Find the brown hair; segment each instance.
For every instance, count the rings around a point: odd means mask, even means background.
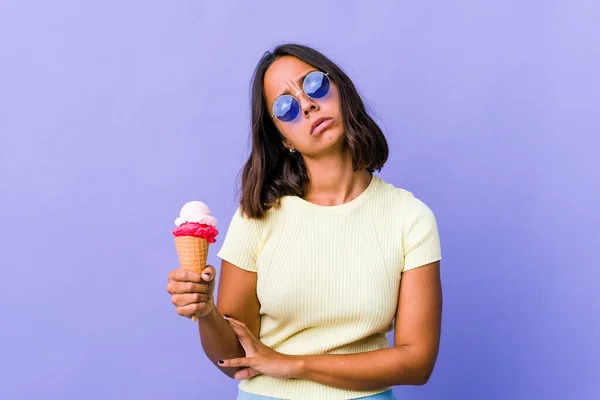
[[[368,115],[362,100],[350,78],[332,61],[319,52],[307,46],[295,44],[287,44],[276,47],[273,51],[264,53],[254,72],[251,93],[252,112],[251,153],[242,170],[242,183],[240,205],[243,213],[251,218],[261,218],[268,209],[278,205],[281,197],[288,195],[303,197],[305,193],[305,186],[309,180],[305,164],[298,152],[290,153],[283,144],[283,137],[279,132],[269,114],[264,91],[264,77],[267,70],[274,61],[283,56],[293,56],[328,74],[331,80],[338,86],[344,129],[344,140],[350,151],[354,171],[366,169],[371,173],[382,168],[388,158],[388,144],[382,131],[375,121]]]

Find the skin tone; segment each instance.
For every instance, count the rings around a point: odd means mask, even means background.
[[[196,314],[203,349],[211,361],[227,375],[236,379],[247,379],[262,373],[277,378],[297,378],[310,380],[330,386],[352,390],[376,390],[384,387],[407,384],[420,385],[427,382],[432,372],[438,353],[441,326],[442,296],[439,261],[402,273],[395,324],[394,345],[390,348],[357,354],[344,355],[292,356],[276,352],[260,342],[260,304],[256,294],[257,275],[222,260],[217,303],[212,299],[217,275],[215,268],[208,265],[202,275],[179,268],[170,272],[167,288],[178,313],[189,318]],[[301,113],[295,120],[285,123],[274,119],[285,146],[299,152],[305,161],[311,182],[306,189],[305,200],[324,206],[343,204],[355,198],[365,190],[371,179],[371,174],[365,170],[353,172],[351,159],[343,140],[344,134],[337,87],[332,83],[330,93],[322,99],[312,100],[302,92],[302,78],[315,68],[293,57],[283,57],[274,62],[265,74],[265,94],[269,108],[277,96],[284,94],[296,95],[301,107]],[[332,122],[329,128],[316,135],[311,135],[311,125],[320,117],[331,118]]]

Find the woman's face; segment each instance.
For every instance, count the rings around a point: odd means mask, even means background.
[[[323,97],[316,99],[312,99],[303,92],[303,81],[306,75],[317,69],[295,57],[285,56],[275,61],[266,71],[264,87],[268,112],[273,115],[273,103],[280,95],[287,94],[295,97],[301,106],[298,115],[292,120],[288,122],[283,122],[274,117],[272,119],[279,131],[283,135],[285,148],[296,150],[307,157],[316,156],[341,148],[343,141],[343,124],[338,89],[334,82],[331,83],[328,93]]]

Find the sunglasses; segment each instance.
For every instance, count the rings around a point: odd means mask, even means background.
[[[319,99],[324,97],[329,91],[331,83],[327,73],[315,71],[308,74],[304,79],[302,85],[303,89],[294,95],[282,95],[275,99],[273,103],[273,112],[272,116],[283,122],[289,122],[295,119],[300,112],[300,104],[296,97],[299,93],[304,92],[310,99]]]

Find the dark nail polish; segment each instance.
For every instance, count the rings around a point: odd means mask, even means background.
[[[218,363],[219,364],[221,365],[225,362],[223,360],[219,360]]]

